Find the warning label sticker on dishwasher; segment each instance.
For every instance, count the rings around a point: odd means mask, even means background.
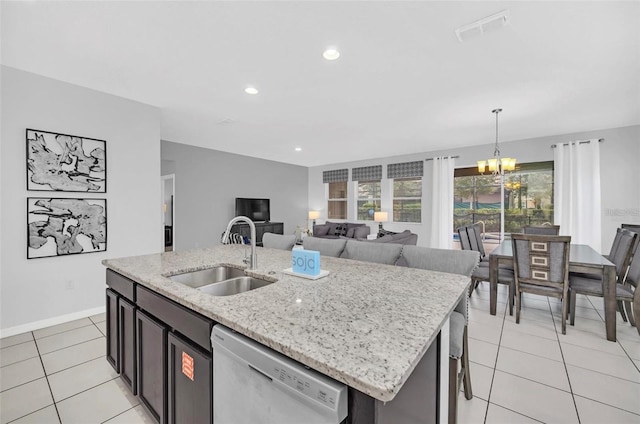
[[[187,376],[190,380],[194,381],[194,361],[192,357],[185,352],[182,352],[182,373]]]

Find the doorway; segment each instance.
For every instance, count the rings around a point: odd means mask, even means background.
[[[163,225],[163,242],[164,240],[163,251],[167,252],[174,250],[175,242],[175,191],[175,174],[168,174],[170,175],[161,176],[162,190],[162,211],[163,217],[162,221]]]

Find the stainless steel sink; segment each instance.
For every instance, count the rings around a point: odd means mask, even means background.
[[[272,283],[273,282],[247,276],[243,276],[230,279],[198,288],[201,292],[216,296],[228,296],[252,290],[263,287]]]
[[[242,277],[245,276],[244,270],[226,266],[220,266],[212,268],[174,275],[169,277],[170,280],[186,285],[193,288],[196,288],[216,283],[238,277]]]

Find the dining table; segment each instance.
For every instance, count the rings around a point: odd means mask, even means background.
[[[616,269],[614,264],[590,246],[582,244],[570,244],[569,272],[595,274],[602,275],[603,284],[606,337],[609,341],[616,342],[616,314],[617,310],[616,293]],[[500,264],[513,264],[513,253],[511,240],[505,240],[489,254],[490,278],[490,315],[496,315],[497,300],[498,270]]]

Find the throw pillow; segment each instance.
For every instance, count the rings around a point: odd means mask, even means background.
[[[339,236],[346,236],[348,230],[348,226],[345,224],[338,224],[336,227],[334,234],[334,235]]]
[[[353,238],[355,233],[356,227],[352,227],[347,231],[346,236],[348,238]]]
[[[390,231],[382,229],[380,229],[377,235],[377,238],[380,238],[387,235],[392,235],[397,234],[397,233]]]

